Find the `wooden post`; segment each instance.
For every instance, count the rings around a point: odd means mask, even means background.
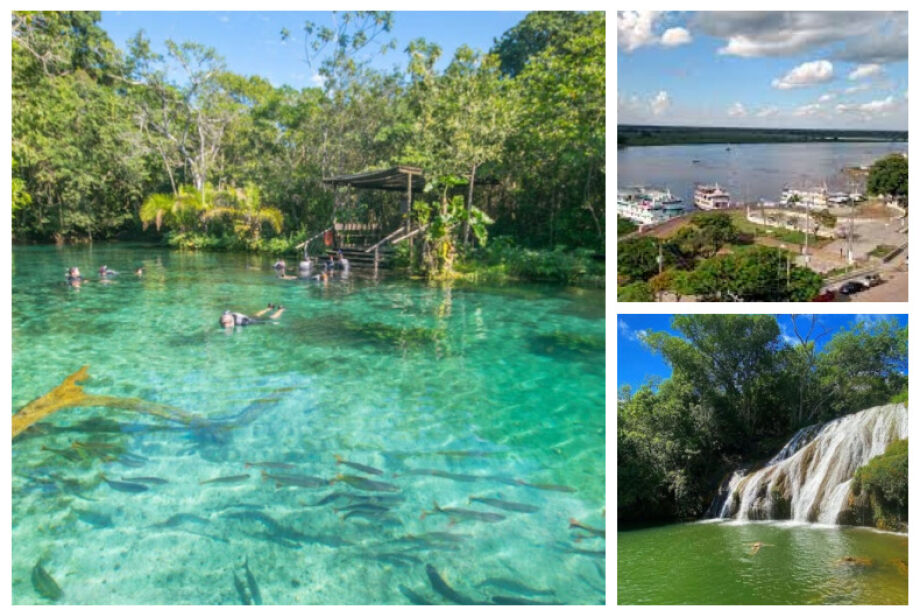
[[[412,196],[412,173],[408,173],[407,192],[407,202],[406,225],[406,232],[408,233],[411,229]],[[410,272],[414,254],[414,237],[409,239],[409,253]]]
[[[376,279],[376,277],[378,273],[379,259],[379,246],[374,247],[374,275]]]

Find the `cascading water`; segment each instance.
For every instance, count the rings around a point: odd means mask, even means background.
[[[728,496],[720,509],[720,517],[732,517],[742,520],[783,519],[834,524],[845,505],[855,471],[874,457],[882,454],[891,442],[908,437],[907,408],[901,404],[890,404],[869,409],[801,430],[763,467],[751,473],[735,472],[728,486]]]

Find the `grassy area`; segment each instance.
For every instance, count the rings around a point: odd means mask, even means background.
[[[805,241],[805,234],[801,231],[769,226],[766,233],[763,225],[749,221],[746,217],[745,212],[737,211],[731,213],[734,225],[742,233],[752,235],[756,237],[768,237],[784,243],[798,245],[804,245]],[[808,239],[809,245],[817,247],[830,243],[827,238],[816,238],[811,234]]]
[[[869,251],[869,255],[874,257],[883,258],[896,249],[896,247],[890,245],[882,244],[879,245],[870,252]]]

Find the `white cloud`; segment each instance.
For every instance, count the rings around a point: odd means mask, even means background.
[[[626,339],[633,342],[642,342],[648,334],[648,331],[643,329],[636,330],[632,329],[626,321],[621,318],[618,318],[618,329],[621,335]]]
[[[792,113],[796,116],[810,116],[816,114],[822,110],[822,105],[815,103],[803,105],[796,108]]]
[[[311,83],[315,86],[320,87],[324,85],[325,81],[325,77],[315,72],[310,78]]]
[[[786,75],[779,79],[774,79],[772,83],[773,87],[779,89],[788,89],[800,87],[805,87],[829,81],[833,78],[833,67],[832,63],[826,60],[818,60],[816,61],[803,63],[789,71]]]
[[[670,107],[670,98],[667,92],[662,90],[658,92],[656,96],[650,102],[652,113],[657,116],[662,114]]]
[[[827,102],[834,99],[837,95],[833,93],[828,93],[822,94],[818,99],[819,104],[820,103]]]
[[[866,83],[861,83],[863,84],[858,84],[845,89],[844,92],[846,94],[851,94],[869,90],[871,88],[870,84]]]
[[[674,27],[665,31],[661,37],[660,41],[663,46],[672,47],[692,42],[692,37],[687,29],[680,27]]]
[[[659,11],[622,11],[617,13],[617,35],[618,45],[630,52],[640,47],[656,42],[657,37],[653,32],[653,26],[659,15]]]
[[[744,117],[747,115],[747,111],[743,105],[743,104],[739,102],[735,102],[728,110],[728,115],[732,117]]]
[[[826,47],[830,53],[829,57],[859,64],[893,62],[907,59],[907,12],[783,11],[709,11],[696,13],[690,21],[694,29],[727,41],[724,47],[719,49],[719,54],[746,57],[772,57],[793,56]]]
[[[755,115],[759,118],[765,118],[770,117],[775,115],[779,112],[779,108],[776,106],[768,106],[759,110]]]
[[[896,105],[894,98],[889,96],[882,100],[877,100],[866,103],[859,106],[860,110],[865,112],[872,113],[887,112],[893,110]]]
[[[893,96],[888,96],[886,99],[876,100],[861,104],[838,104],[835,109],[839,113],[850,113],[850,112],[863,114],[867,116],[886,114],[896,109],[898,105]]]
[[[881,65],[873,63],[871,64],[862,64],[849,73],[848,80],[857,80],[869,77],[873,77],[881,75],[883,71]]]

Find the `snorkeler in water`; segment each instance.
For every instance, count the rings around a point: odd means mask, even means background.
[[[67,283],[75,286],[79,286],[81,282],[87,281],[85,280],[87,279],[82,276],[78,267],[70,267],[66,274],[66,281]]]
[[[99,268],[99,274],[101,278],[116,276],[120,273],[107,267],[107,265],[104,265]]]
[[[251,317],[241,313],[225,310],[219,320],[220,326],[226,329],[231,329],[238,326],[246,326],[256,324],[265,324],[272,320],[278,320],[284,311],[284,306],[269,304],[267,308],[261,310]],[[272,310],[276,310],[266,319],[260,318]]]

